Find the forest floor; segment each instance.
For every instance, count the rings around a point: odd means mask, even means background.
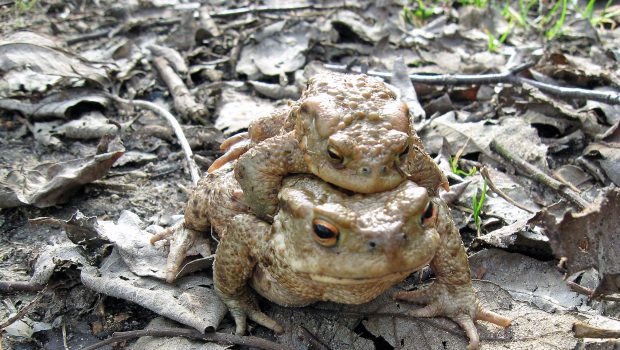
[[[309,76],[328,69],[381,76],[396,89],[416,116],[416,129],[427,150],[448,176],[452,191],[445,195],[468,252],[475,289],[484,306],[513,319],[513,325],[504,330],[480,321],[481,349],[611,349],[619,346],[620,239],[620,77],[620,9],[601,2],[537,2],[505,2],[474,2],[324,1],[317,4],[265,1],[258,5],[243,0],[232,8],[224,1],[51,1],[0,1],[0,291],[0,349],[67,349],[129,347],[136,349],[222,349],[233,343],[240,347],[259,346],[255,337],[218,338],[220,343],[193,339],[140,337],[139,329],[187,326],[200,330],[217,328],[217,334],[233,333],[234,323],[213,292],[210,255],[193,261],[187,269],[207,268],[168,285],[165,281],[166,248],[148,243],[149,236],[179,219],[192,188],[192,161],[202,174],[220,154],[219,145],[225,138],[246,129],[250,121],[298,98]],[[442,318],[420,319],[405,316],[408,306],[394,302],[389,292],[369,304],[354,306],[321,303],[302,308],[286,308],[261,300],[261,309],[286,327],[282,336],[251,323],[249,335],[265,339],[276,349],[461,349],[468,341],[454,322]],[[189,163],[178,136],[156,106],[164,107],[176,117],[194,155]],[[426,268],[393,289],[411,289],[432,277]],[[132,332],[114,345],[97,344],[116,332]],[[601,339],[594,338],[591,326],[603,329]]]

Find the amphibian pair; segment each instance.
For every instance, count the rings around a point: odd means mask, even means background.
[[[230,140],[224,145],[229,148],[226,155],[215,163],[190,196],[183,222],[155,237],[153,242],[172,233],[173,239],[202,234],[212,228],[221,236],[214,264],[214,282],[216,290],[228,307],[235,320],[238,333],[245,333],[247,318],[280,333],[283,327],[260,311],[250,287],[269,300],[285,306],[302,306],[318,301],[330,301],[351,304],[368,302],[429,263],[438,278],[429,287],[416,291],[398,293],[395,298],[427,305],[409,313],[421,317],[446,316],[456,321],[465,331],[470,340],[469,348],[477,348],[479,342],[474,320],[484,320],[506,327],[511,320],[481,308],[472,288],[467,258],[460,236],[452,221],[447,206],[435,195],[438,187],[446,184],[445,178],[423,149],[408,118],[407,109],[383,83],[374,78],[330,73],[313,77],[300,100],[285,111],[275,113],[254,123],[247,134]],[[168,279],[173,280],[189,246],[181,244],[170,248]],[[284,175],[295,172],[316,174],[312,175]]]

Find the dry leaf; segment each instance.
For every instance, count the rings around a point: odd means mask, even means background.
[[[558,222],[555,216],[546,210],[542,212],[541,222],[550,241],[551,246],[556,257],[567,257],[568,275],[593,267],[597,269],[602,278],[594,294],[604,294],[620,292],[620,219],[620,189],[614,188],[608,190],[595,201],[592,205],[581,212],[577,213],[567,212]]]
[[[227,308],[215,293],[212,280],[205,276],[182,277],[173,285],[155,279],[139,277],[133,274],[128,268],[115,249],[105,261],[99,271],[93,267],[83,268],[81,276],[82,282],[86,287],[100,293],[127,300],[149,309],[161,315],[194,328],[202,332],[216,329],[227,312]]]
[[[74,193],[85,184],[90,183],[104,176],[115,162],[124,152],[117,151],[64,162],[52,163],[43,163],[31,170],[10,170],[0,182],[0,208],[8,208],[23,205],[31,205],[42,208],[64,203],[69,200]]]
[[[14,35],[0,40],[0,71],[4,72],[0,80],[0,98],[19,96],[30,96],[33,92],[42,93],[69,87],[79,87],[87,85],[102,87],[108,84],[108,73],[106,69],[89,62],[78,56],[60,49],[46,38],[38,38],[38,34],[31,33],[27,36],[23,35]]]

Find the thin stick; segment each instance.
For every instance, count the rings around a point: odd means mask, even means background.
[[[476,85],[506,83],[519,86],[525,84],[529,84],[548,94],[566,99],[579,98],[602,102],[614,105],[620,104],[620,94],[612,92],[601,92],[578,88],[561,87],[536,81],[515,75],[519,72],[531,67],[531,63],[526,63],[513,68],[507,72],[495,74],[482,74],[476,75],[454,74],[433,75],[413,74],[409,75],[410,79],[415,83],[434,85]],[[331,70],[342,72],[350,72],[359,73],[362,71],[358,68],[349,69],[344,65],[325,64],[324,67]],[[391,73],[373,70],[368,70],[365,74],[381,77],[387,80],[391,79]]]
[[[154,103],[142,100],[127,100],[105,92],[104,95],[119,103],[131,105],[154,112],[156,114],[161,116],[166,119],[173,129],[180,145],[184,152],[188,165],[193,184],[196,185],[200,178],[199,172],[194,160],[193,159],[193,153],[189,144],[180,125],[174,116],[165,109]]]
[[[509,152],[508,150],[498,143],[496,139],[493,139],[490,144],[490,149],[499,155],[526,176],[557,191],[560,195],[574,204],[580,209],[582,210],[589,206],[589,203],[583,199],[576,193],[559,181],[551,177],[533,165],[529,163],[517,155]]]
[[[575,292],[584,295],[588,296],[590,298],[603,300],[610,301],[620,301],[620,297],[615,296],[611,295],[606,295],[594,296],[594,290],[591,289],[578,284],[572,281],[567,281],[568,286]]]
[[[576,338],[620,338],[620,329],[611,329],[595,327],[581,322],[574,322],[572,329]]]
[[[579,98],[597,101],[613,105],[620,104],[620,94],[609,92],[595,91],[577,88],[566,87],[562,87],[540,82],[522,77],[512,76],[511,80],[519,85],[529,84],[548,94],[564,98],[564,99]]]
[[[268,340],[252,336],[242,336],[224,333],[210,332],[203,334],[196,330],[183,328],[162,328],[158,329],[150,329],[122,332],[114,332],[111,337],[107,339],[82,349],[83,350],[93,350],[98,349],[106,345],[122,341],[145,336],[170,337],[184,337],[190,339],[196,339],[220,343],[242,345],[268,350],[294,350],[284,345],[278,344]]]
[[[345,8],[350,6],[345,6],[341,5],[335,6],[325,6],[315,5],[309,4],[311,5],[296,5],[277,7],[258,6],[254,7],[243,7],[235,9],[223,11],[216,13],[211,13],[210,16],[213,17],[226,17],[237,16],[250,13],[256,14],[259,13],[267,13],[282,12],[295,11],[306,10],[325,11]]]
[[[47,290],[47,287],[44,287],[31,302],[20,310],[13,316],[6,320],[4,323],[0,324],[0,330],[4,329],[22,318],[27,314],[29,310],[36,306],[41,298]]]
[[[29,281],[0,281],[0,292],[6,293],[23,292],[34,292],[41,291],[46,286],[38,284],[35,284]]]
[[[517,66],[503,73],[470,75],[468,74],[444,74],[436,75],[410,74],[409,77],[413,83],[419,83],[433,85],[471,85],[503,83],[512,83],[511,77],[518,73],[531,67],[534,63],[528,62]],[[360,68],[353,68],[349,69],[344,65],[325,64],[324,67],[331,70],[342,72],[351,72],[360,73]],[[373,70],[369,70],[366,74],[383,78],[388,80],[392,77],[391,73]]]
[[[303,326],[299,326],[300,337],[307,341],[312,349],[323,350],[330,350],[330,348],[321,341],[317,336],[312,333],[306,328]]]
[[[197,103],[193,96],[181,78],[171,66],[168,60],[163,57],[155,56],[157,57],[153,57],[153,64],[162,79],[165,83],[173,99],[175,110],[183,117],[188,118],[204,125],[210,125],[211,123],[207,120],[208,112],[204,105]],[[152,49],[150,50],[154,51],[157,49]]]
[[[511,204],[517,207],[530,213],[534,213],[536,212],[510,198],[506,193],[501,190],[494,184],[486,167],[482,167],[480,170],[480,173],[491,189],[494,192]]]

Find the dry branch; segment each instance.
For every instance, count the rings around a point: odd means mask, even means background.
[[[0,324],[0,330],[4,329],[25,316],[28,312],[31,309],[38,304],[41,298],[45,293],[47,291],[47,287],[42,287],[37,295],[29,304],[25,306],[18,312],[13,316],[7,319],[4,323]]]
[[[98,349],[106,345],[122,341],[145,336],[172,337],[184,337],[190,339],[204,340],[219,343],[232,344],[248,346],[266,350],[294,350],[284,345],[278,344],[268,340],[252,336],[242,336],[224,333],[210,332],[203,334],[193,329],[177,328],[161,328],[159,329],[151,329],[123,332],[115,332],[110,338],[84,348],[81,350],[93,350]]]
[[[265,13],[285,12],[294,11],[308,10],[321,11],[325,11],[348,8],[353,6],[340,5],[334,6],[325,6],[309,4],[310,5],[296,5],[277,7],[260,6],[244,7],[219,12],[210,14],[212,18],[213,17],[229,17],[242,15],[252,13],[252,14]]]
[[[300,326],[299,329],[299,333],[300,337],[306,341],[310,346],[310,348],[320,350],[330,350],[330,348],[323,343],[320,339],[306,328],[304,326]]]
[[[620,338],[620,330],[616,329],[610,329],[595,327],[581,322],[577,322],[573,324],[573,330],[576,338]]]
[[[4,293],[25,292],[34,292],[42,290],[45,285],[35,284],[29,281],[0,281],[0,292]]]
[[[601,92],[578,88],[561,87],[536,81],[518,76],[517,73],[531,67],[531,63],[526,63],[511,69],[504,73],[471,75],[461,74],[450,74],[434,75],[412,74],[408,77],[415,83],[433,85],[444,85],[448,86],[459,85],[477,85],[505,83],[520,86],[527,84],[531,85],[548,94],[567,99],[581,98],[605,103],[615,105],[620,104],[620,94],[611,92]],[[350,68],[344,65],[324,64],[325,68],[340,72],[350,72],[359,73],[362,71],[358,68]],[[380,77],[387,80],[391,79],[391,73],[372,70],[367,70],[366,74]]]
[[[127,100],[111,94],[105,93],[105,96],[119,103],[135,106],[144,109],[149,110],[166,119],[173,129],[184,152],[193,184],[196,185],[200,178],[200,174],[193,158],[193,153],[189,144],[180,125],[174,116],[164,108],[151,102],[140,100]]]
[[[480,173],[490,188],[491,190],[511,204],[517,207],[530,213],[535,213],[535,211],[517,202],[511,198],[494,184],[486,167],[482,167],[480,170]]]
[[[490,144],[490,149],[499,155],[526,176],[557,191],[560,195],[574,204],[580,209],[585,209],[590,204],[579,196],[579,195],[559,181],[546,174],[541,170],[526,161],[517,155],[512,153],[497,142],[497,140],[493,139]]]
[[[171,66],[169,62],[164,57],[153,57],[153,63],[160,76],[167,86],[170,93],[173,98],[175,110],[182,116],[198,122],[204,125],[210,125],[210,123],[207,119],[208,111],[204,106],[196,102],[186,85]]]

